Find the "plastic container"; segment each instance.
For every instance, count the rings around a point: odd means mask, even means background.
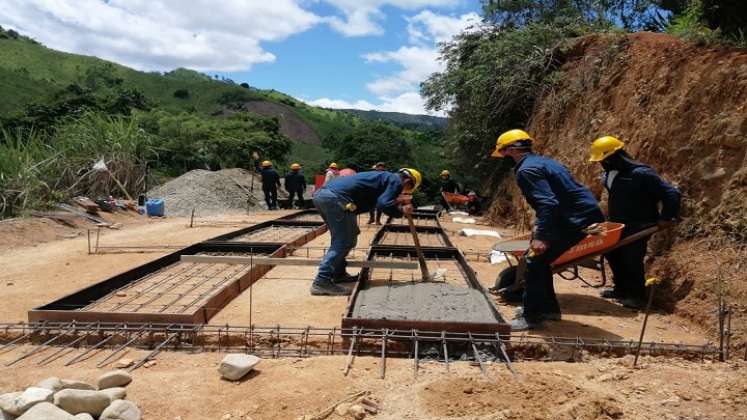
[[[148,199],[145,204],[147,215],[153,217],[163,217],[165,210],[164,199]]]

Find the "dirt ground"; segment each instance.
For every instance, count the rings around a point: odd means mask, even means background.
[[[386,379],[379,379],[379,358],[358,356],[348,377],[342,375],[347,359],[339,355],[299,359],[263,360],[256,372],[237,384],[220,380],[216,370],[223,353],[159,353],[155,366],[134,371],[134,381],[128,388],[128,398],[140,404],[147,419],[216,419],[220,418],[289,419],[315,414],[352,392],[365,391],[382,406],[378,419],[546,419],[602,419],[606,418],[673,419],[747,418],[747,364],[738,360],[726,364],[644,356],[639,367],[633,370],[631,357],[618,359],[588,358],[584,363],[546,362],[516,362],[520,380],[514,379],[503,364],[489,364],[486,378],[468,362],[452,362],[449,374],[442,363],[422,362],[417,379],[413,379],[412,360],[388,359]],[[3,250],[0,254],[0,289],[3,299],[0,314],[2,322],[26,321],[26,311],[169,252],[87,254],[86,237],[79,236]],[[252,287],[252,323],[263,325],[338,327],[348,299],[344,297],[312,297],[307,293],[315,267],[276,267]],[[642,315],[597,297],[597,290],[572,282],[556,280],[564,320],[548,323],[538,334],[551,335],[638,339]],[[186,219],[172,218],[125,225],[121,230],[103,232],[101,245],[191,244],[238,228],[234,226],[188,228]],[[66,368],[60,360],[41,367],[35,357],[7,368],[3,365],[24,352],[24,347],[0,352],[0,393],[15,391],[50,376],[92,381],[108,368],[94,367],[104,354]],[[703,344],[712,325],[694,325],[690,320],[666,313],[655,313],[649,320],[647,340]],[[210,323],[248,324],[249,295],[246,291],[215,316]],[[487,252],[494,239],[482,237],[463,238],[454,233],[466,225],[444,222],[454,244],[466,252]],[[500,268],[483,261],[470,263],[484,286],[491,286]],[[261,222],[288,212],[266,212],[247,215],[224,216],[220,218]],[[367,247],[376,230],[362,224],[358,246]],[[329,243],[328,233],[307,244],[311,256]],[[23,233],[18,226],[8,230],[0,223],[0,240]],[[497,302],[500,311],[506,320],[512,318],[513,306]],[[131,349],[124,357],[135,359],[147,353]],[[584,274],[592,282],[598,281],[591,273]],[[362,258],[364,254],[357,250],[354,258]]]

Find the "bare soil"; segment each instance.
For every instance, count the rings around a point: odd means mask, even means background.
[[[682,218],[672,232],[655,235],[649,246],[648,273],[665,281],[655,301],[659,309],[675,313],[707,328],[709,338],[716,339],[717,310],[721,294],[732,309],[733,350],[744,353],[747,331],[747,284],[743,264],[747,257],[747,181],[747,50],[697,46],[668,35],[643,32],[625,35],[597,35],[581,38],[563,52],[560,83],[536,104],[528,130],[536,137],[539,152],[558,160],[568,167],[576,178],[598,194],[602,193],[599,165],[586,163],[590,142],[603,135],[614,135],[626,142],[626,150],[635,158],[651,166],[683,192]],[[493,189],[495,199],[488,213],[493,223],[518,225],[525,228],[530,224],[531,210],[521,197],[512,176]]]
[[[242,104],[242,108],[255,113],[266,116],[277,117],[280,123],[280,132],[295,141],[310,144],[321,144],[321,140],[318,134],[312,127],[300,118],[289,106],[266,101],[252,101]]]
[[[380,358],[357,356],[350,374],[344,377],[345,356],[329,356],[301,359],[263,360],[256,372],[237,384],[221,380],[216,369],[224,354],[207,352],[193,354],[168,351],[158,355],[155,366],[134,371],[134,381],[128,388],[128,398],[139,403],[148,419],[217,419],[229,414],[235,419],[293,419],[317,413],[355,391],[368,391],[381,407],[378,419],[514,419],[575,418],[588,419],[627,418],[647,419],[712,418],[747,418],[746,363],[735,361],[727,364],[644,357],[638,368],[631,368],[631,359],[588,359],[583,363],[547,362],[516,362],[520,380],[514,379],[503,364],[489,363],[487,377],[481,376],[479,368],[467,362],[452,362],[449,374],[442,363],[422,362],[417,378],[413,380],[412,359],[387,359],[386,378],[379,379]],[[117,253],[87,255],[85,238],[79,237],[12,249],[0,252],[0,288],[3,294],[0,318],[5,321],[25,321],[27,310],[167,253]],[[310,297],[308,290],[316,267],[276,267],[252,287],[253,323],[267,325],[337,327],[347,304],[347,297]],[[597,297],[595,289],[557,279],[564,321],[548,323],[540,334],[573,336],[638,338],[641,315]],[[17,348],[0,353],[0,393],[17,390],[50,376],[92,381],[111,366],[98,369],[94,366],[107,353],[100,353],[90,360],[67,367],[59,360],[41,367],[37,363],[49,350],[9,368],[3,365],[27,349]],[[103,244],[139,245],[148,244],[189,244],[236,229],[228,226],[188,228],[186,219],[172,218],[104,233]],[[647,339],[702,343],[707,333],[675,314],[661,312],[650,318]],[[210,321],[219,324],[248,324],[249,295],[246,291]],[[486,252],[494,239],[450,236],[460,249]],[[489,287],[500,268],[484,262],[472,262],[481,282]],[[266,212],[251,215],[220,217],[260,222],[288,213]],[[330,242],[328,233],[306,245],[311,257]],[[362,224],[359,246],[367,247],[376,229]],[[146,351],[131,349],[121,357],[135,359],[145,356]],[[508,320],[512,317],[513,307],[499,303],[499,309]],[[446,228],[453,233],[463,226],[446,222]],[[77,350],[71,350],[61,360],[69,360]],[[363,252],[356,251],[353,258],[363,258]],[[303,248],[296,253],[305,256]]]

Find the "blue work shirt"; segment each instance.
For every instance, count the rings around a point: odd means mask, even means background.
[[[609,180],[609,173],[603,172],[602,181],[608,192],[609,221],[624,223],[627,230],[638,230],[638,228],[657,223],[659,220],[669,221],[678,216],[680,208],[681,194],[677,189],[662,179],[653,168],[636,162],[618,171],[612,179],[611,186]],[[662,208],[660,213],[658,206],[662,202]]]
[[[260,164],[259,160],[254,160],[255,168],[256,172],[260,173],[261,177],[262,186],[263,190],[273,190],[280,186],[280,177],[276,170],[271,167],[263,168]]]
[[[368,171],[349,176],[344,176],[333,179],[324,185],[323,189],[327,189],[339,195],[347,201],[355,204],[357,214],[366,213],[374,209],[378,208],[388,215],[394,217],[401,217],[402,214],[395,200],[403,191],[403,185],[400,175],[386,171]]]
[[[524,196],[536,214],[534,238],[546,241],[556,239],[570,231],[579,231],[594,223],[602,222],[604,218],[598,203],[589,189],[578,183],[564,166],[555,160],[535,154],[527,154],[517,163],[515,170],[518,184]]]

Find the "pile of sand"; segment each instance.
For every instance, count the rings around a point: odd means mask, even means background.
[[[194,208],[196,215],[201,217],[232,213],[266,209],[262,192],[260,175],[240,168],[234,168],[217,171],[193,170],[149,191],[148,198],[164,198],[167,216],[189,216]],[[285,194],[279,190],[279,195]]]

